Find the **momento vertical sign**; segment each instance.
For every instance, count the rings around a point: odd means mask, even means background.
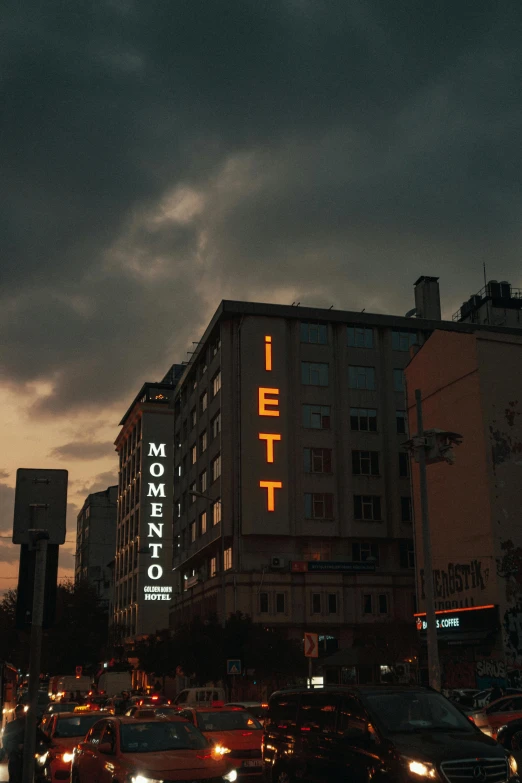
[[[147,576],[150,583],[144,585],[144,600],[160,600],[169,601],[172,593],[172,586],[164,583],[165,572],[163,551],[165,542],[165,524],[170,524],[171,520],[165,518],[165,507],[167,498],[166,489],[166,474],[167,460],[166,443],[158,443],[150,441],[148,446],[146,466],[147,476],[146,508],[147,512],[146,524],[147,528],[147,546],[150,554],[151,562],[147,569]]]

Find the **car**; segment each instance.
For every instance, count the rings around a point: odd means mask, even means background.
[[[480,691],[474,696],[473,701],[473,708],[478,709],[486,706],[492,701],[493,688],[489,688],[484,690]],[[503,695],[522,694],[522,690],[515,688],[505,688]]]
[[[154,707],[142,707],[135,705],[124,714],[129,717],[138,717],[142,712],[150,713],[150,716],[155,717],[162,717],[179,716],[180,712],[179,708],[170,706]]]
[[[262,721],[265,717],[268,708],[268,704],[256,701],[246,701],[240,702],[227,703],[223,706],[233,708],[239,708],[247,710],[248,712],[259,720]]]
[[[262,776],[263,770],[261,748],[263,725],[252,715],[239,708],[222,708],[186,708],[178,712],[180,716],[189,720],[211,741],[217,745],[230,751],[228,755],[237,770],[240,779],[250,776]]]
[[[38,779],[54,783],[58,781],[68,781],[70,777],[71,762],[73,757],[73,750],[79,739],[84,737],[94,723],[100,720],[99,712],[86,713],[65,712],[51,714],[42,729],[51,742],[50,746],[37,756],[36,760]]]
[[[108,716],[93,725],[84,740],[76,746],[71,768],[71,783],[131,783],[151,783],[155,781],[169,781],[182,780],[233,783],[237,778],[237,773],[225,756],[214,749],[198,729],[189,722],[180,718],[160,718],[140,720],[124,716]]]
[[[495,738],[497,733],[498,729],[509,721],[518,718],[522,718],[522,694],[504,696],[496,700],[479,710],[474,710],[468,713],[467,717],[482,731],[486,734]]]
[[[448,697],[450,701],[465,709],[472,708],[474,703],[474,698],[481,692],[477,689],[463,688],[461,689],[454,689],[450,691]]]
[[[47,706],[44,712],[47,713],[51,713],[55,714],[57,713],[74,712],[75,708],[79,706],[78,702],[50,702]]]
[[[449,783],[471,783],[481,781],[508,781],[519,783],[516,760],[492,739],[481,732],[443,695],[427,687],[391,685],[380,686],[328,686],[311,690],[300,688],[276,692],[270,696],[262,746],[264,767],[267,783],[286,783],[295,779],[306,783],[351,781],[358,783],[376,779],[390,783],[407,783],[427,781],[445,781]]]
[[[499,727],[497,731],[496,738],[497,742],[503,746],[507,750],[518,752],[522,751],[522,718],[511,720]]]

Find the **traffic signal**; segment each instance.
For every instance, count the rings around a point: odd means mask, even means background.
[[[16,628],[22,630],[30,630],[33,604],[34,576],[36,556],[36,549],[30,549],[26,543],[21,545],[16,611]],[[57,579],[59,548],[59,544],[48,544],[47,549],[44,600],[43,629],[49,628],[54,624],[56,611],[57,587]]]

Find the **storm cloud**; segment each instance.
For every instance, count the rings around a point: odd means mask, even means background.
[[[264,300],[402,314],[412,306],[412,282],[421,274],[440,275],[445,316],[482,285],[482,263],[486,262],[490,276],[520,285],[521,157],[520,51],[522,11],[520,4],[443,0],[437,3],[379,0],[272,0],[181,0],[177,2],[122,0],[60,4],[7,2],[9,19],[0,53],[4,95],[0,231],[2,235],[2,282],[0,292],[0,362],[4,384],[26,391],[36,382],[42,390],[31,403],[33,416],[52,417],[119,403],[123,412],[144,380],[159,380],[173,362],[182,361],[192,340],[197,340],[221,298]],[[82,450],[69,443],[55,447],[54,456],[79,460]]]

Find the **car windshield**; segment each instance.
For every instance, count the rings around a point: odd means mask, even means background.
[[[440,694],[429,692],[414,692],[392,692],[367,695],[366,699],[371,710],[388,731],[393,733],[404,732],[429,731],[455,731],[471,733],[475,732],[473,725],[462,713]]]
[[[262,726],[253,716],[246,712],[238,709],[238,710],[225,711],[221,712],[214,711],[210,712],[201,712],[197,713],[199,728],[203,731],[221,731],[253,729],[262,729]]]
[[[60,718],[57,722],[54,734],[55,737],[67,738],[74,737],[81,737],[85,736],[93,724],[99,720],[99,715],[84,715],[78,714],[78,716],[64,718]]]
[[[75,707],[79,704],[75,702],[73,703],[57,703],[50,705],[49,710],[54,713],[70,712],[74,711]]]
[[[133,724],[122,724],[121,729],[121,752],[136,753],[157,752],[161,751],[189,749],[196,750],[207,748],[208,742],[198,729],[188,722],[168,722],[153,721]]]

